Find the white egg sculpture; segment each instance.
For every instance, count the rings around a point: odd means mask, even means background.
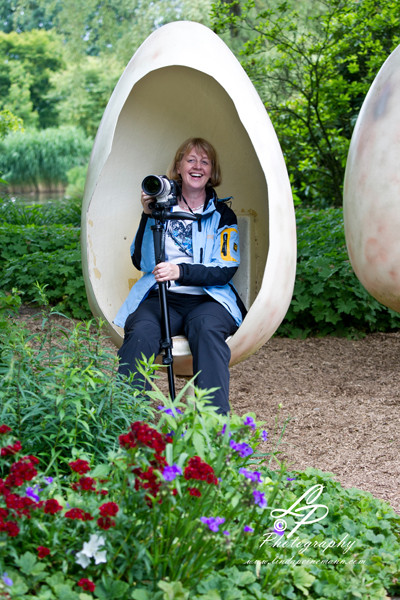
[[[272,335],[283,320],[292,297],[296,266],[296,226],[290,183],[280,145],[264,106],[249,78],[225,43],[207,27],[193,22],[174,22],[160,28],[148,37],[133,56],[116,86],[104,113],[94,144],[87,175],[82,212],[82,263],[88,298],[93,314],[105,321],[110,336],[118,347],[123,341],[123,330],[112,323],[116,313],[141,274],[133,267],[130,256],[130,246],[141,217],[140,189],[143,178],[149,174],[164,174],[181,142],[192,136],[205,138],[213,144],[220,158],[223,182],[217,189],[219,197],[233,196],[232,207],[238,217],[241,242],[241,264],[233,280],[249,312],[237,332],[230,339],[231,365],[241,361],[261,347]],[[185,339],[174,338],[174,372],[179,375],[191,375],[192,359]]]
[[[400,45],[384,63],[368,92],[357,120],[351,141],[346,167],[344,187],[344,220],[346,241],[350,260],[357,277],[370,294],[382,304],[400,313],[400,109]]]

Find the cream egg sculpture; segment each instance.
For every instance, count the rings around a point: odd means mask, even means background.
[[[346,241],[350,260],[357,277],[370,294],[382,304],[400,313],[400,109],[400,45],[388,58],[379,71],[366,97],[356,123],[351,141],[346,167],[344,187],[344,220]]]
[[[284,318],[292,297],[296,266],[296,233],[294,209],[289,179],[280,145],[266,110],[249,78],[225,43],[207,27],[193,22],[174,22],[160,28],[148,37],[133,56],[116,86],[104,113],[94,144],[87,175],[82,212],[82,264],[88,299],[93,314],[103,320],[114,343],[119,347],[123,340],[123,330],[112,323],[117,312],[141,273],[133,267],[130,256],[130,247],[141,217],[140,188],[144,177],[150,174],[164,175],[180,143],[191,136],[208,139],[217,150],[222,168],[222,184],[216,189],[220,198],[232,196],[232,207],[238,217],[242,261],[233,281],[248,311],[240,328],[228,341],[231,351],[231,366],[257,351],[274,333]],[[174,370],[177,375],[191,375],[193,361],[185,338],[173,338]]]

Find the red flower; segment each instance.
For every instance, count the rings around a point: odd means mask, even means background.
[[[20,530],[16,522],[12,521],[4,521],[0,520],[0,532],[2,531],[7,532],[8,536],[13,537],[17,536]]]
[[[49,499],[45,501],[44,508],[44,512],[47,514],[53,514],[53,515],[62,510],[63,508],[58,502],[56,499]]]
[[[114,516],[118,513],[119,509],[118,505],[114,502],[108,502],[103,504],[99,507],[100,514],[104,517],[109,516]]]
[[[0,435],[7,434],[5,433],[11,432],[11,428],[8,426],[4,424],[3,423],[0,427]]]
[[[154,497],[158,494],[161,484],[154,472],[154,467],[150,466],[146,471],[143,471],[139,468],[132,469],[137,478],[135,481],[135,489],[137,490],[141,487],[149,490]]]
[[[81,459],[76,459],[78,460],[74,461],[68,463],[71,469],[76,472],[82,475],[83,475],[89,471],[90,471],[90,466],[88,462],[88,461]]]
[[[45,557],[50,554],[50,550],[48,547],[40,546],[37,549],[38,554],[38,558],[41,559]]]
[[[156,430],[145,423],[140,421],[132,423],[130,432],[119,436],[119,442],[122,447],[131,448],[137,447],[139,445],[143,445],[154,449],[158,455],[160,453],[165,449],[166,443],[165,437]]]
[[[200,497],[202,496],[201,492],[198,488],[194,487],[190,487],[189,489],[188,487],[188,491],[191,496]]]
[[[197,480],[206,481],[207,483],[217,485],[218,481],[216,477],[213,469],[210,465],[206,463],[198,456],[193,456],[189,461],[187,466],[184,471],[184,476],[186,480],[193,479]]]
[[[3,448],[1,448],[0,455],[3,457],[11,455],[14,455],[19,452],[22,448],[21,442],[20,441],[16,441],[13,445],[9,445]]]
[[[67,518],[74,520],[81,520],[85,521],[92,520],[95,518],[90,515],[90,513],[86,512],[82,509],[78,508],[73,508],[66,512],[64,516]]]
[[[23,483],[27,481],[31,481],[37,474],[37,470],[34,468],[34,464],[37,464],[38,460],[34,457],[29,456],[25,456],[13,464],[10,469],[10,473],[4,482],[7,487],[17,487],[23,485]]]
[[[90,477],[82,477],[75,483],[73,483],[71,487],[76,491],[80,489],[86,491],[96,491],[96,484],[95,479],[94,479]]]
[[[15,510],[19,516],[24,515],[30,518],[30,512],[29,512],[31,508],[36,508],[37,504],[33,500],[28,497],[22,497],[16,494],[8,493],[5,498],[7,508]]]
[[[86,578],[82,578],[78,583],[78,587],[79,586],[84,590],[93,592],[94,591],[96,586],[95,585],[92,581]]]
[[[100,528],[104,530],[107,530],[115,526],[116,522],[109,517],[107,516],[102,516],[97,519],[97,523]]]

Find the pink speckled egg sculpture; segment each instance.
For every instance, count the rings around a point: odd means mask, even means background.
[[[221,160],[223,183],[217,189],[219,197],[233,196],[232,207],[237,214],[241,240],[241,264],[233,281],[249,311],[245,320],[229,342],[232,364],[239,362],[261,347],[272,335],[283,320],[292,297],[296,265],[296,227],[290,184],[280,145],[263,103],[239,62],[220,38],[205,26],[192,22],[174,22],[157,29],[139,48],[124,71],[108,103],[95,140],[88,171],[82,211],[82,263],[88,298],[93,313],[106,322],[109,334],[117,346],[122,345],[123,331],[112,322],[131,288],[142,274],[133,267],[130,256],[130,245],[139,223],[142,207],[140,201],[141,182],[146,175],[165,173],[179,145],[189,136],[206,137],[215,147]],[[173,350],[175,374],[189,375],[193,367],[186,340],[175,338]]]
[[[367,95],[359,115],[351,141],[346,168],[344,188],[344,219],[346,240],[350,261],[359,280],[372,296],[384,305],[400,313],[400,45],[389,57],[382,66]]]

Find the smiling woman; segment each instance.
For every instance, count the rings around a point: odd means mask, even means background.
[[[247,312],[231,281],[240,263],[239,238],[236,216],[224,200],[219,200],[212,184],[217,185],[221,179],[217,152],[210,143],[201,138],[191,138],[180,144],[168,174],[177,178],[173,186],[178,192],[171,205],[167,202],[162,204],[163,242],[162,256],[156,256],[153,233],[157,228],[157,216],[160,206],[153,197],[142,192],[143,213],[131,250],[133,265],[145,274],[132,288],[114,322],[124,328],[124,341],[118,353],[120,361],[119,371],[122,375],[133,376],[133,382],[144,384],[142,376],[136,372],[136,363],[143,355],[148,358],[161,352],[170,335],[186,335],[193,358],[193,370],[197,375],[195,384],[204,389],[215,388],[213,403],[221,413],[229,412],[229,372],[230,350],[225,340],[237,330]],[[161,287],[162,298],[168,302],[168,327],[159,309],[159,285],[170,283],[167,293]]]

